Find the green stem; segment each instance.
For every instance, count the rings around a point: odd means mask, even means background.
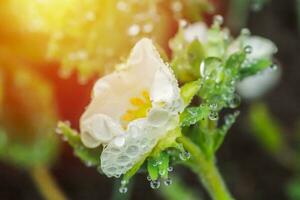
[[[197,145],[196,145],[189,139],[185,137],[180,137],[182,138],[178,138],[178,142],[182,143],[185,149],[190,152],[191,156],[192,156],[190,162],[187,162],[187,164],[198,176],[200,180],[210,195],[213,200],[233,200],[234,198],[232,197],[225,184],[215,164],[214,159],[207,159],[206,157]]]
[[[63,192],[59,188],[51,174],[46,167],[42,166],[35,166],[37,167],[33,167],[30,171],[30,174],[35,183],[41,194],[44,198],[46,200],[65,200],[67,199]]]

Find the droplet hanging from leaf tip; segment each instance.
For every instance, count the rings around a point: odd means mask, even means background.
[[[160,186],[160,181],[158,180],[154,180],[150,182],[150,187],[153,189],[158,189]]]

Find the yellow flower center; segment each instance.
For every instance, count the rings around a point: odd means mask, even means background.
[[[148,112],[151,107],[151,102],[150,98],[149,93],[148,91],[143,91],[141,95],[141,97],[134,97],[130,99],[130,103],[136,108],[127,110],[125,114],[121,117],[123,122],[127,125],[130,122],[136,119],[146,117]]]

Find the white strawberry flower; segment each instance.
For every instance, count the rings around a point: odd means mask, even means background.
[[[92,99],[90,104],[80,119],[81,139],[83,143],[86,147],[93,148],[103,145],[103,150],[100,158],[102,171],[109,177],[118,177],[128,171],[136,163],[143,158],[146,154],[151,152],[159,140],[163,138],[167,132],[177,127],[179,120],[179,114],[183,109],[183,101],[180,96],[180,90],[177,82],[170,67],[164,63],[154,46],[151,40],[144,38],[139,41],[133,49],[126,63],[122,67],[111,74],[99,79],[94,86],[93,91]]]

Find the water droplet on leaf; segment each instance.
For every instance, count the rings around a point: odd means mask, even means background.
[[[213,121],[214,121],[218,119],[218,113],[214,111],[213,111],[209,113],[208,118]]]
[[[150,187],[153,189],[158,189],[160,186],[160,181],[158,180],[154,180],[150,182]]]
[[[167,170],[169,171],[167,172],[172,172],[173,171],[173,167],[171,166],[169,166]]]
[[[168,186],[172,184],[172,180],[169,178],[165,180],[164,183],[167,187]]]
[[[127,187],[123,187],[123,186],[119,188],[119,192],[123,194],[126,193],[127,193],[128,189]]]

